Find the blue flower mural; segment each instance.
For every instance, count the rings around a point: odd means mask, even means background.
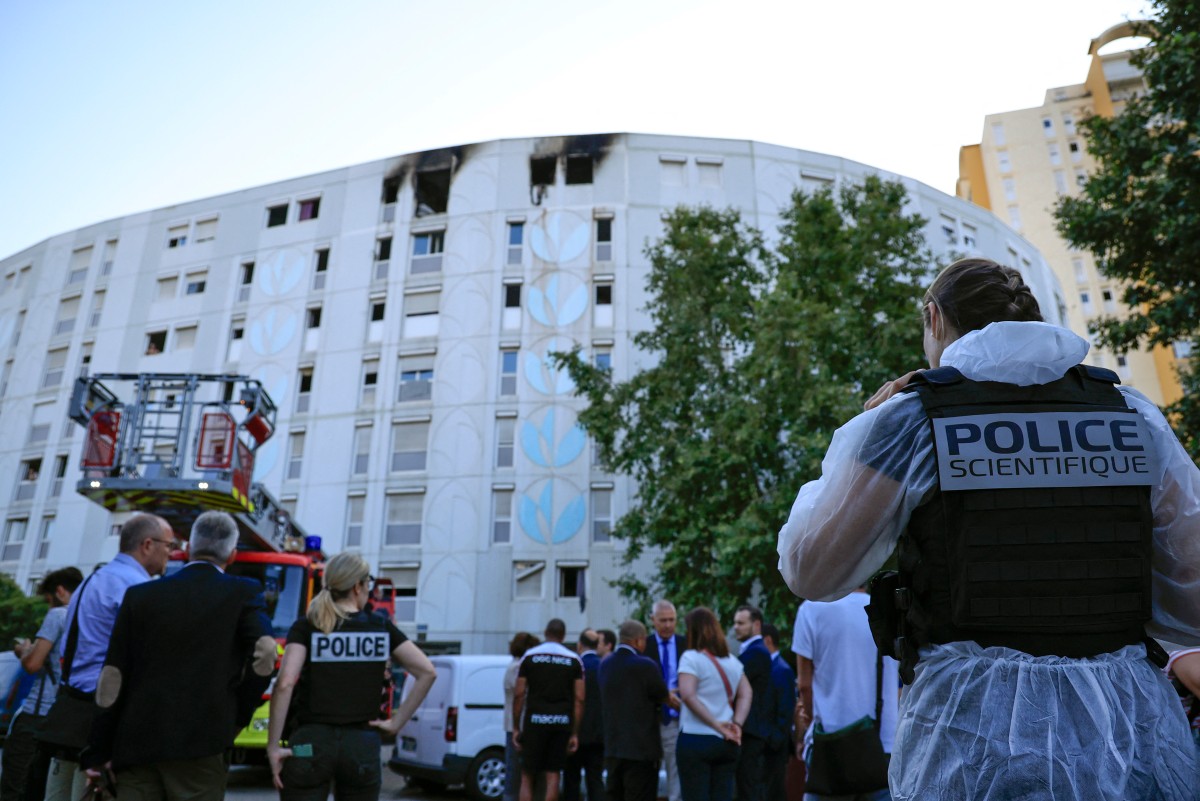
[[[534,541],[545,544],[557,544],[567,541],[577,533],[583,525],[586,517],[586,504],[583,494],[572,491],[568,493],[571,497],[560,511],[555,509],[555,485],[559,484],[566,488],[566,483],[550,479],[545,481],[535,501],[532,486],[529,493],[520,495],[518,507],[518,518],[523,531]]]

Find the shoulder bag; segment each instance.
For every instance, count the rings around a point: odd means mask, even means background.
[[[869,714],[842,728],[829,732],[824,731],[820,723],[814,723],[813,739],[806,754],[807,778],[805,788],[806,792],[821,795],[852,795],[887,789],[889,756],[884,752],[879,734],[882,714],[882,652],[876,651],[876,699],[874,720]]]
[[[37,738],[44,748],[57,758],[78,763],[80,752],[88,743],[92,725],[100,710],[95,701],[95,694],[79,691],[68,684],[72,663],[78,644],[78,619],[83,594],[94,573],[79,588],[79,598],[68,631],[57,697],[47,714]]]

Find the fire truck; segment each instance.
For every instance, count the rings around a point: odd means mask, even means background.
[[[229,572],[261,582],[276,639],[282,642],[294,620],[304,614],[313,595],[320,589],[324,557],[319,536],[309,535],[262,484],[253,481],[256,454],[275,432],[277,408],[260,382],[247,376],[230,374],[106,373],[80,376],[75,383],[69,408],[70,418],[86,428],[77,492],[114,513],[151,512],[167,519],[179,541],[186,541],[192,524],[202,512],[215,509],[228,512],[239,524],[239,548]],[[235,743],[235,758],[247,756],[247,750],[266,749],[268,708],[265,702]],[[393,616],[394,599],[389,580],[378,579],[372,593],[374,608]],[[173,553],[168,575],[186,563],[186,550]],[[124,401],[110,386],[127,389]]]

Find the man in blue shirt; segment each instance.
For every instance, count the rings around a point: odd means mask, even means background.
[[[72,597],[66,616],[68,626],[64,649],[69,649],[71,626],[77,626],[75,649],[69,661],[64,660],[63,673],[64,682],[59,694],[93,699],[115,620],[127,589],[163,573],[173,550],[179,546],[170,525],[157,515],[138,513],[125,522],[119,533],[119,552],[112,560],[90,576]],[[78,766],[78,753],[61,752],[52,762],[47,783],[46,801],[74,801],[82,796],[87,786],[87,776]]]

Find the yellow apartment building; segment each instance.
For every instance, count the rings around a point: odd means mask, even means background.
[[[1077,191],[1094,165],[1081,130],[1082,121],[1092,115],[1111,116],[1120,114],[1126,102],[1145,88],[1142,73],[1129,61],[1133,50],[1099,53],[1108,44],[1133,37],[1132,23],[1126,22],[1112,27],[1090,42],[1091,64],[1084,83],[1048,89],[1042,106],[987,115],[981,143],[960,148],[957,196],[988,209],[1007,222],[1040,250],[1060,281],[1067,303],[1067,318],[1072,329],[1087,337],[1089,324],[1096,316],[1122,312],[1120,284],[1099,274],[1091,254],[1070,248],[1057,232],[1052,210],[1060,197]],[[1181,393],[1174,369],[1176,359],[1188,355],[1184,346],[1138,350],[1119,355],[1094,347],[1089,358],[1090,363],[1117,371],[1122,380],[1161,405],[1173,402]]]

